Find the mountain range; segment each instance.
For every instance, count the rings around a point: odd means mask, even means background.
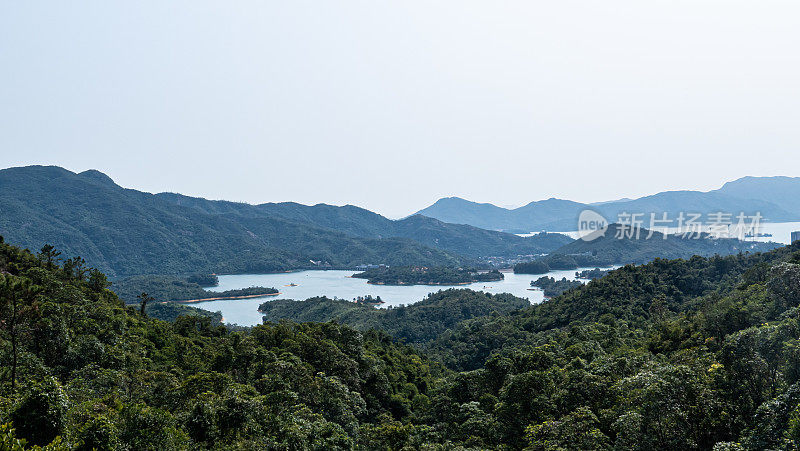
[[[151,194],[121,187],[103,173],[93,170],[77,173],[56,166],[29,166],[0,170],[0,234],[8,241],[36,250],[45,244],[52,244],[66,257],[81,256],[90,265],[115,276],[139,274],[173,274],[204,271],[222,273],[267,272],[313,267],[352,267],[369,264],[408,265],[470,265],[483,256],[507,256],[545,253],[572,241],[564,235],[544,234],[527,238],[465,225],[447,224],[436,219],[419,216],[394,221],[358,207],[321,205],[309,206],[292,203],[254,205],[189,197],[173,193]]]
[[[564,260],[560,257],[568,257],[575,262],[575,266],[604,266],[618,264],[645,264],[657,258],[666,259],[688,258],[695,255],[706,257],[717,255],[732,255],[743,253],[767,252],[782,245],[776,243],[752,242],[729,238],[712,239],[707,234],[682,236],[673,234],[665,235],[657,231],[639,229],[638,233],[633,233],[630,228],[612,223],[603,234],[592,240],[579,239],[565,245],[549,254],[543,261],[555,259]]]
[[[668,219],[675,219],[680,212],[708,214],[718,212],[731,213],[734,218],[741,212],[751,216],[760,213],[765,220],[772,222],[800,221],[800,177],[745,177],[725,184],[719,189],[707,192],[695,191],[668,191],[635,199],[625,199],[589,204],[554,198],[532,202],[516,209],[508,209],[487,203],[478,203],[455,197],[443,198],[416,213],[450,223],[470,225],[484,229],[520,233],[543,230],[554,231],[571,231],[577,229],[577,218],[582,210],[591,209],[601,214],[610,222],[616,222],[621,213],[643,213],[647,221],[653,212],[660,219],[665,212]]]
[[[512,211],[489,204],[477,204],[455,198],[444,199],[420,213],[397,221],[355,206],[305,205],[291,202],[251,204],[206,199],[173,193],[153,194],[121,187],[106,175],[94,169],[78,173],[54,166],[30,166],[0,170],[0,233],[7,241],[36,250],[49,243],[62,252],[62,258],[82,256],[88,264],[116,277],[140,274],[235,273],[259,273],[308,268],[353,268],[363,265],[478,266],[489,257],[520,261],[544,254],[576,254],[590,252],[606,263],[643,262],[658,256],[687,257],[694,255],[728,254],[751,249],[739,241],[723,244],[694,240],[624,244],[616,240],[592,243],[575,242],[564,234],[542,233],[527,238],[487,228],[509,230],[567,230],[585,204],[557,199],[536,202]],[[770,218],[790,219],[793,214],[772,202],[781,191],[760,179],[742,179],[714,192],[668,192],[633,200],[621,200],[590,206],[613,218],[614,212],[663,208],[669,211],[693,209],[757,209]],[[445,211],[441,218],[427,217],[433,211]],[[727,192],[753,196],[747,200]],[[792,180],[779,180],[782,185],[792,185]]]

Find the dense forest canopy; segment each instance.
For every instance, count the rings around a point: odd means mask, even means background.
[[[449,289],[430,294],[424,299],[411,305],[385,308],[376,308],[344,300],[315,297],[303,301],[285,300],[277,300],[265,302],[260,305],[259,311],[264,313],[264,322],[286,320],[301,322],[326,322],[334,320],[360,330],[379,329],[404,342],[419,344],[431,342],[463,321],[494,314],[504,314],[527,307],[531,304],[526,300],[506,294],[495,295],[463,289]]]
[[[583,282],[576,280],[570,280],[563,278],[559,280],[552,277],[543,276],[531,282],[531,286],[541,288],[544,293],[545,297],[552,297],[560,295],[569,290],[582,286]]]
[[[334,324],[271,324],[236,333],[212,324],[208,318],[180,317],[173,324],[150,318],[123,304],[110,290],[103,274],[59,263],[5,244],[0,244],[0,295],[2,312],[0,406],[0,443],[11,443],[20,438],[36,445],[56,444],[53,449],[174,449],[207,448],[348,449],[359,443],[401,440],[409,436],[402,421],[410,417],[413,404],[423,402],[442,369],[408,347],[396,344],[381,332],[362,332]]]
[[[509,295],[491,296],[466,290],[441,291],[419,305],[377,312],[373,307],[323,299],[274,305],[272,321],[248,330],[229,330],[205,318],[183,316],[169,324],[124,304],[109,288],[105,276],[75,260],[61,261],[49,250],[36,254],[0,243],[0,361],[0,443],[52,444],[52,449],[183,449],[187,448],[364,449],[472,448],[487,449],[796,449],[800,440],[800,243],[763,254],[657,261],[641,266],[628,265],[534,307]],[[277,320],[283,313],[308,322]],[[317,322],[335,316],[336,322]]]

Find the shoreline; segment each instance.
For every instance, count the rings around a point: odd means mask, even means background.
[[[470,282],[448,283],[393,283],[375,282],[367,281],[367,284],[373,285],[394,286],[461,286],[484,282],[488,283],[501,281],[504,279],[499,279],[494,281],[474,281]]]
[[[261,294],[248,295],[232,296],[227,296],[206,298],[186,300],[170,301],[162,301],[165,302],[191,303],[203,302],[205,301],[226,300],[246,299],[250,298],[265,297],[277,296],[283,294],[280,292],[275,293]]]

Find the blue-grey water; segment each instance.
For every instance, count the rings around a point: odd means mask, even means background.
[[[213,311],[221,311],[226,323],[249,326],[261,324],[261,315],[256,308],[263,302],[276,299],[290,299],[301,300],[316,296],[324,296],[350,300],[364,295],[380,296],[385,302],[383,306],[415,303],[421,300],[430,293],[449,288],[449,286],[391,286],[366,284],[366,280],[350,278],[354,271],[305,271],[292,273],[266,274],[224,275],[219,277],[220,285],[209,290],[220,291],[257,286],[275,287],[282,293],[278,296],[233,300],[210,301],[193,304],[198,307]],[[456,286],[491,293],[510,293],[517,296],[527,298],[534,304],[543,301],[543,293],[538,290],[530,290],[530,282],[541,276],[537,275],[516,275],[512,273],[506,273],[503,281]],[[754,238],[758,241],[771,241],[788,244],[790,232],[800,230],[800,222],[784,223],[774,223],[764,222],[760,232],[771,233],[771,237]],[[560,279],[564,277],[575,280],[575,270],[553,271],[547,275]],[[298,286],[287,286],[292,283]],[[571,235],[578,232],[566,233]]]
[[[256,310],[262,302],[277,299],[288,299],[303,300],[317,295],[350,300],[365,295],[379,296],[386,302],[382,306],[410,304],[420,301],[430,293],[453,287],[460,288],[468,288],[489,293],[510,293],[519,297],[527,298],[534,304],[542,301],[544,297],[540,290],[531,290],[530,283],[542,275],[519,275],[511,273],[504,273],[505,279],[501,281],[452,286],[427,286],[423,285],[405,286],[371,285],[364,279],[350,278],[356,272],[335,270],[325,271],[316,270],[288,273],[268,274],[219,275],[219,285],[209,291],[220,291],[257,286],[274,287],[282,293],[277,296],[232,300],[225,300],[201,302],[192,305],[208,310],[221,312],[226,323],[248,326],[262,324],[262,315]],[[576,270],[551,271],[546,275],[560,279],[564,277],[574,281]],[[288,286],[293,283],[298,286]]]

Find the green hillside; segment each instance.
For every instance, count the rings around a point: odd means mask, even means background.
[[[199,449],[349,449],[358,443],[384,442],[388,445],[402,439],[391,432],[411,417],[412,404],[426,402],[439,368],[409,348],[392,343],[385,335],[373,332],[363,333],[336,324],[281,324],[255,327],[252,331],[230,332],[221,326],[214,326],[209,318],[182,317],[172,324],[143,316],[125,305],[108,289],[104,276],[94,271],[90,276],[72,271],[0,242],[0,309],[3,319],[0,334],[0,449],[24,449],[20,439],[31,445],[50,445],[50,449],[125,449],[148,450]]]
[[[456,266],[472,262],[479,257],[528,255],[547,252],[572,241],[564,235],[550,234],[527,238],[465,226],[454,225],[418,216],[395,222],[358,207],[306,206],[291,203],[254,205],[194,198],[173,194],[154,195],[120,187],[99,171],[88,171],[78,174],[56,167],[31,166],[0,170],[0,232],[9,239],[35,250],[52,243],[67,256],[82,256],[90,264],[114,276],[152,274],[269,272],[311,267],[351,267],[366,264]]]
[[[170,193],[163,193],[156,196],[182,206],[188,206],[207,213],[233,215],[248,217],[277,217],[326,229],[334,230],[359,238],[375,238],[398,237],[412,239],[424,245],[473,258],[492,256],[510,257],[546,253],[574,240],[562,234],[544,233],[524,238],[512,234],[483,229],[463,224],[453,224],[420,215],[415,215],[399,220],[392,220],[367,210],[350,205],[340,207],[322,204],[311,206],[290,202],[253,205],[222,201],[213,201]]]
[[[762,254],[657,261],[641,266],[627,265],[542,304],[528,307],[523,299],[457,290],[441,291],[416,306],[379,311],[363,306],[325,299],[261,306],[274,319],[285,317],[339,322],[271,322],[251,329],[231,330],[216,325],[213,316],[180,316],[170,323],[141,314],[138,308],[128,307],[108,289],[106,277],[71,260],[60,265],[49,252],[35,255],[0,241],[0,447],[23,450],[28,445],[47,445],[51,449],[609,449],[784,449],[798,449],[800,439],[800,243]]]
[[[138,274],[175,274],[197,272],[221,273],[278,271],[315,265],[310,260],[335,267],[365,264],[411,264],[452,265],[463,262],[464,258],[424,246],[405,238],[355,238],[342,233],[270,216],[247,217],[205,213],[190,207],[179,206],[151,194],[120,188],[100,172],[90,171],[78,174],[56,167],[34,166],[1,170],[0,176],[0,232],[8,239],[32,249],[38,249],[46,243],[54,245],[66,256],[82,256],[91,265],[116,276]]]
[[[417,343],[428,354],[458,373],[445,377],[433,402],[435,413],[426,418],[458,438],[486,448],[567,449],[796,449],[800,444],[800,372],[797,367],[800,338],[800,243],[767,253],[681,260],[658,260],[643,266],[628,265],[543,304],[504,314],[481,316],[458,322],[432,341]],[[363,324],[363,315],[324,313],[322,301],[277,306],[268,314],[304,320],[309,313],[316,321],[334,317],[344,323]]]
[[[431,294],[423,300],[407,306],[377,308],[345,300],[335,300],[323,297],[311,298],[303,301],[285,300],[277,300],[265,302],[260,305],[259,311],[263,313],[265,321],[273,321],[288,320],[300,322],[326,322],[334,320],[360,330],[379,329],[388,333],[397,339],[419,344],[430,342],[463,321],[494,314],[502,314],[527,307],[531,304],[526,300],[506,294],[494,295],[468,290],[450,289]]]

